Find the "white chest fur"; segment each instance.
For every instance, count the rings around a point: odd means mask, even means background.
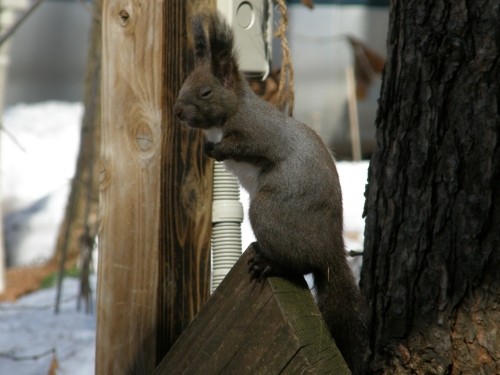
[[[233,160],[225,160],[224,163],[227,169],[233,173],[238,179],[240,183],[247,191],[252,199],[257,189],[258,182],[258,178],[260,173],[260,168],[256,166],[249,163],[243,162],[237,162]]]
[[[218,143],[222,140],[223,136],[223,132],[221,128],[215,127],[207,129],[204,130],[206,138],[207,141],[210,142],[214,143]]]

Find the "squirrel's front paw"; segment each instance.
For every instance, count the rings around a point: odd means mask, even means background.
[[[208,156],[218,161],[222,161],[226,159],[226,158],[223,154],[220,147],[217,147],[218,144],[211,142],[206,142],[204,146],[204,153]]]
[[[204,151],[205,155],[210,156],[208,157],[214,158],[213,153],[215,145],[215,143],[211,142],[206,142],[204,145]]]

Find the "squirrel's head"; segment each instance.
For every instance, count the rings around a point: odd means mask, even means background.
[[[192,25],[195,50],[195,68],[185,81],[179,93],[178,98],[174,106],[174,114],[182,121],[191,127],[206,129],[215,126],[222,126],[226,120],[236,112],[238,105],[238,93],[240,89],[241,79],[238,71],[237,60],[233,50],[233,35],[231,30],[219,14],[213,14],[208,19],[208,25],[209,39],[207,39],[203,24],[203,16],[194,17]]]

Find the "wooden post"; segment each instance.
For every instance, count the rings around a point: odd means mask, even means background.
[[[210,267],[213,161],[203,155],[203,136],[200,131],[189,130],[175,119],[172,110],[179,90],[183,82],[192,69],[193,58],[188,59],[188,46],[192,43],[190,18],[193,14],[215,9],[215,0],[191,0],[187,1],[177,0],[172,2],[167,1],[165,16],[165,53],[167,60],[165,66],[164,85],[166,89],[164,106],[166,110],[167,122],[173,125],[166,128],[163,149],[161,199],[161,215],[164,225],[160,228],[161,246],[159,263],[160,267],[160,282],[163,287],[158,290],[159,307],[157,338],[161,349],[157,354],[157,362],[166,353],[209,298],[210,292]]]
[[[118,0],[108,0],[103,3],[102,127],[100,198],[100,219],[97,318],[96,375],[139,373],[149,373],[209,296],[209,267],[212,163],[202,155],[202,135],[182,127],[173,119],[172,106],[181,83],[188,73],[186,25],[189,3],[183,0],[126,2]]]

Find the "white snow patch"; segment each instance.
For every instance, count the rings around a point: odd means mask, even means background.
[[[81,120],[83,113],[83,107],[81,103],[46,102],[33,105],[20,104],[6,109],[3,118],[2,125],[5,130],[1,138],[1,151],[2,199],[8,202],[9,208],[20,208],[28,202],[33,201],[45,196],[69,182],[74,174],[76,157],[78,153],[78,148]]]
[[[63,216],[71,180],[74,174],[79,146],[80,131],[83,108],[81,103],[48,102],[31,105],[21,104],[6,109],[3,117],[0,150],[2,211],[4,218],[7,258],[10,265],[23,265],[39,263],[53,254],[58,229]]]

